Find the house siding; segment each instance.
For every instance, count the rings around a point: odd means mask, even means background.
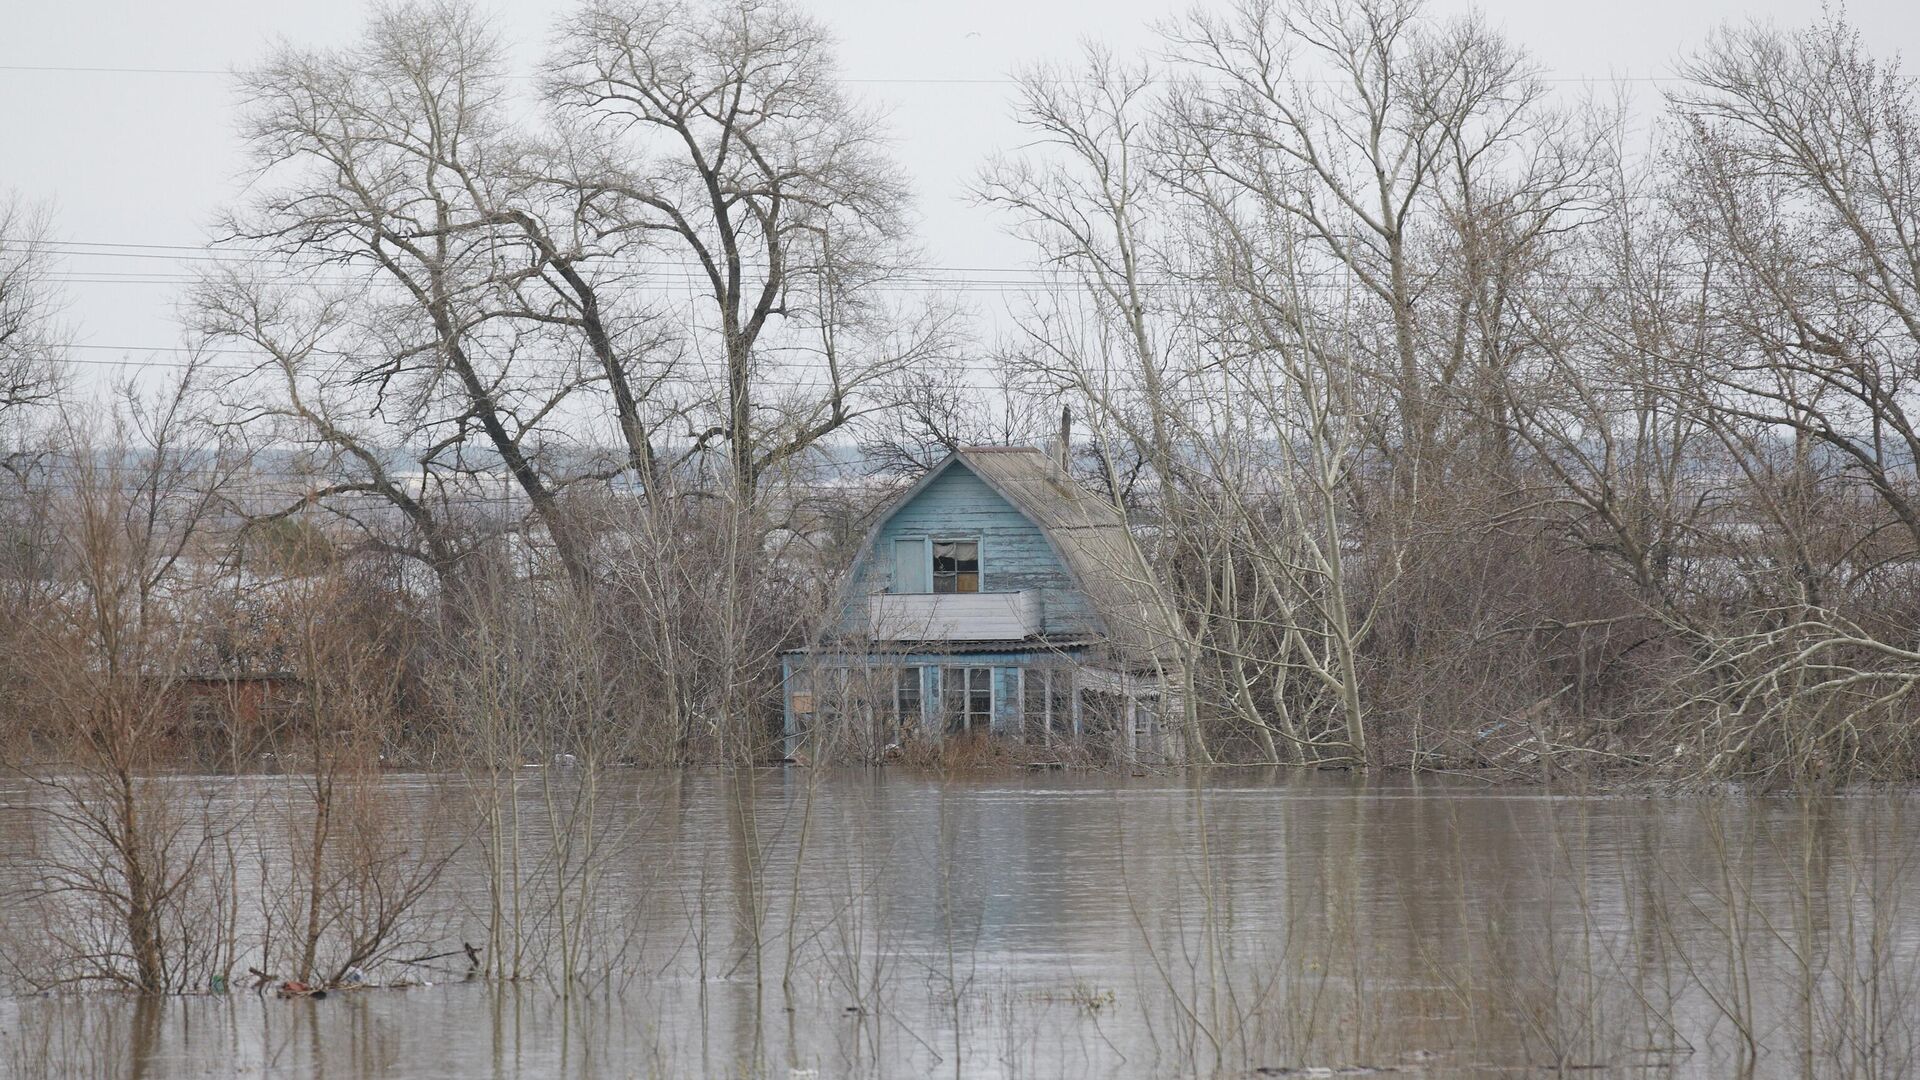
[[[1039,527],[959,461],[954,463],[885,521],[859,565],[849,595],[859,600],[845,612],[845,631],[863,632],[867,615],[865,597],[894,590],[895,541],[922,538],[981,538],[982,592],[997,593],[1036,591],[1041,597],[1043,634],[1065,635],[1097,632],[1096,620],[1086,596],[1075,586],[1065,566]]]

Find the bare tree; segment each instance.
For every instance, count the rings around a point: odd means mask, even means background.
[[[1920,115],[1913,80],[1869,52],[1855,30],[1832,14],[1808,29],[1790,32],[1755,26],[1722,30],[1683,68],[1688,81],[1669,94],[1669,204],[1685,235],[1700,297],[1698,349],[1683,355],[1672,386],[1711,427],[1741,504],[1716,524],[1716,540],[1741,564],[1747,617],[1717,629],[1700,661],[1707,726],[1699,748],[1714,774],[1784,771],[1795,779],[1852,771],[1865,761],[1882,759],[1887,726],[1910,722],[1913,682],[1903,595],[1920,560],[1920,517],[1916,516],[1915,356],[1920,340]],[[1735,530],[1763,524],[1767,533],[1748,539]]]
[[[436,425],[402,409],[387,410],[348,374],[359,352],[353,351],[360,297],[345,289],[309,289],[272,283],[256,272],[231,270],[208,276],[196,288],[193,307],[207,340],[244,344],[267,358],[251,376],[228,381],[223,391],[232,404],[231,429],[253,438],[270,475],[275,448],[299,448],[299,457],[281,456],[305,466],[267,489],[287,491],[283,500],[250,499],[244,510],[259,527],[319,513],[342,526],[361,549],[417,560],[431,570],[443,588],[456,588],[458,570],[477,544],[505,529],[499,515],[473,512],[482,507],[506,509],[497,490],[473,481],[460,456],[472,431],[467,424]]]
[[[985,445],[1041,445],[1057,433],[1057,413],[1049,406],[1056,383],[1035,371],[1024,353],[1000,354],[989,361],[943,369],[931,366],[897,373],[884,395],[890,405],[860,425],[860,448],[865,466],[875,473],[916,477],[930,470],[949,453],[962,447]]]
[[[306,342],[303,351],[331,350],[333,366],[301,371],[361,390],[364,414],[399,416],[411,439],[476,474],[500,473],[526,499],[570,580],[583,587],[590,575],[582,529],[562,511],[562,488],[582,471],[546,445],[562,438],[566,410],[588,389],[615,378],[625,410],[633,387],[610,340],[610,313],[539,320],[522,289],[549,274],[567,282],[546,235],[525,207],[519,153],[507,114],[507,80],[497,39],[473,11],[444,4],[381,12],[356,47],[339,53],[284,52],[243,80],[251,102],[246,131],[263,193],[226,227],[262,256],[359,292],[347,342]],[[213,305],[228,333],[247,333],[253,318],[229,319],[235,309],[262,310],[243,296]],[[539,331],[552,326],[586,331],[600,351],[579,352]],[[381,493],[412,515],[394,487],[375,479]]]
[[[208,576],[218,573],[219,551],[210,528],[230,462],[199,420],[192,371],[150,398],[128,389],[103,425],[114,437],[99,438],[102,416],[73,409],[66,417],[71,473],[58,518],[65,591],[57,618],[47,621],[39,675],[64,743],[58,769],[33,774],[58,838],[46,851],[42,899],[50,906],[53,931],[63,950],[58,978],[118,983],[149,992],[177,991],[231,966],[231,939],[224,937],[224,896],[232,865],[223,841],[229,827],[207,803],[197,812],[172,781],[154,775],[186,725],[178,689],[196,634],[196,610]]]
[[[1124,436],[1133,455],[1147,466],[1163,496],[1176,490],[1181,459],[1175,444],[1182,434],[1176,399],[1192,367],[1182,367],[1179,296],[1164,255],[1172,191],[1156,175],[1151,122],[1153,75],[1145,66],[1123,64],[1102,48],[1089,46],[1083,63],[1071,69],[1044,67],[1027,72],[1018,80],[1018,118],[1036,139],[1017,156],[997,156],[983,171],[976,195],[988,205],[1007,211],[1014,231],[1033,246],[1036,265],[1058,277],[1059,288],[1041,296],[1023,321],[1022,359],[1040,375],[1072,390],[1095,407],[1094,423]]]
[[[1153,76],[1145,66],[1123,64],[1099,47],[1088,47],[1083,63],[1071,69],[1036,68],[1019,79],[1019,119],[1037,138],[1021,157],[998,157],[985,168],[975,191],[979,200],[1007,212],[1014,232],[1030,243],[1046,284],[1021,315],[1020,338],[1011,355],[1036,385],[1058,387],[1086,404],[1107,490],[1120,510],[1162,526],[1161,565],[1172,565],[1197,551],[1171,520],[1182,500],[1191,495],[1191,449],[1201,436],[1192,414],[1216,380],[1197,342],[1195,311],[1171,250],[1181,222],[1172,188],[1155,171],[1158,160],[1152,130]],[[1176,668],[1160,677],[1180,692],[1182,741],[1191,760],[1210,760],[1196,694],[1187,684],[1199,668],[1195,641],[1182,632],[1164,645]],[[1169,613],[1182,605],[1155,580],[1137,584]],[[1155,625],[1180,627],[1177,615]],[[1061,434],[1070,440],[1070,412]]]
[[[1912,462],[1920,458],[1920,433],[1913,418],[1914,351],[1920,344],[1920,163],[1920,109],[1911,79],[1867,53],[1854,30],[1833,17],[1808,30],[1791,34],[1756,27],[1724,31],[1684,69],[1690,85],[1671,94],[1676,198],[1700,258],[1718,263],[1717,313],[1728,331],[1714,343],[1724,352],[1725,370],[1704,372],[1724,390],[1715,403],[1722,412],[1768,424],[1787,439],[1823,447],[1872,490],[1918,544],[1920,517],[1912,502]]]
[[[692,314],[702,338],[694,347],[724,384],[714,423],[689,433],[696,449],[724,440],[738,504],[749,505],[766,473],[853,421],[867,407],[861,397],[894,371],[941,356],[952,317],[938,307],[907,315],[888,308],[877,288],[909,258],[906,184],[884,152],[875,116],[844,98],[826,29],[787,2],[595,0],[566,24],[546,87],[554,107],[608,144],[594,171],[579,170],[568,177],[601,234],[644,237],[701,297]]]
[[[51,278],[54,268],[48,217],[25,204],[18,196],[0,192],[0,466],[11,467],[20,447],[19,416],[26,407],[52,403],[66,382],[60,360],[62,330],[57,321],[63,301]]]
[[[1428,352],[1415,307],[1423,290],[1419,253],[1422,231],[1433,228],[1435,190],[1450,166],[1472,165],[1474,125],[1488,121],[1498,141],[1501,113],[1532,96],[1530,67],[1521,54],[1474,20],[1434,21],[1412,0],[1307,0],[1297,3],[1250,0],[1224,16],[1196,15],[1166,29],[1175,54],[1195,77],[1173,103],[1189,171],[1209,177],[1213,199],[1249,199],[1299,223],[1304,241],[1294,260],[1318,283],[1349,281],[1376,304],[1387,338],[1369,346],[1391,413],[1376,440],[1401,467],[1399,484],[1410,490],[1437,451],[1438,418],[1430,405],[1430,387],[1449,376]]]
[[[298,676],[298,697],[280,704],[271,743],[278,758],[296,767],[285,775],[278,809],[288,856],[285,874],[275,873],[261,884],[266,911],[263,950],[266,965],[301,983],[318,986],[339,985],[353,968],[371,968],[397,950],[423,941],[423,904],[457,849],[425,828],[408,792],[389,790],[379,762],[399,726],[395,716],[408,670],[408,623],[354,578],[351,564],[338,563],[280,584],[273,598],[284,654]]]

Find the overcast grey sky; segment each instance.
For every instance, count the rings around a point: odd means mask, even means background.
[[[357,33],[368,4],[354,0],[181,0],[135,3],[104,0],[7,0],[0,26],[0,185],[53,205],[61,238],[80,245],[195,245],[217,208],[234,197],[241,177],[231,80],[218,73],[252,63],[280,37],[305,46],[345,43]],[[815,0],[809,6],[842,40],[842,65],[856,92],[888,107],[899,158],[916,181],[928,263],[956,267],[1016,267],[1023,252],[998,233],[989,214],[966,203],[964,188],[987,153],[1017,145],[1004,76],[1026,60],[1072,57],[1082,39],[1098,38],[1127,53],[1150,42],[1147,24],[1185,6],[1163,0],[985,0],[925,4],[919,0]],[[1757,17],[1795,26],[1818,18],[1817,4],[1787,0],[1622,0],[1610,3],[1491,0],[1476,6],[1559,78],[1656,77],[1670,73],[1674,60],[1722,22]],[[179,286],[155,278],[182,270],[163,249],[124,247],[69,257],[69,318],[86,359],[99,363],[117,355],[101,346],[177,346],[173,309]],[[1920,44],[1920,1],[1866,0],[1847,12],[1878,54],[1913,53]],[[569,3],[496,0],[488,5],[529,63],[538,55],[553,16]],[[1437,0],[1436,13],[1466,9],[1461,0]],[[1654,84],[1635,82],[1644,100]],[[1000,302],[983,293],[981,307]]]

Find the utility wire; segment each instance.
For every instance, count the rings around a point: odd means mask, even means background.
[[[236,76],[246,73],[240,69],[82,65],[48,65],[0,64],[0,71],[24,73],[60,73],[150,75]],[[1043,77],[1033,80],[1005,76],[995,77],[850,77],[837,78],[838,83],[859,85],[992,86],[1020,85],[1030,81],[1049,83],[1093,82],[1091,78],[1067,76]],[[1657,83],[1684,81],[1681,76],[1604,76],[1573,74],[1536,77],[1539,82],[1562,84]],[[1345,80],[1326,78],[1288,81],[1316,85],[1345,85]],[[1207,85],[1235,85],[1238,81],[1229,79],[1196,80]],[[532,80],[541,76],[524,74],[508,74],[507,79]]]

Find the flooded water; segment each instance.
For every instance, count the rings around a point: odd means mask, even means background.
[[[464,956],[371,968],[373,982],[418,982],[290,1001],[245,989],[143,1000],[112,993],[33,995],[15,971],[0,1007],[0,1071],[20,1075],[426,1077],[662,1076],[891,1077],[1275,1076],[1341,1069],[1442,1078],[1604,1068],[1614,1075],[1906,1076],[1920,1069],[1920,912],[1908,793],[1831,797],[1574,797],[1543,791],[1274,771],[1140,777],[1053,773],[954,778],[904,772],[608,773],[597,781],[553,769],[519,779],[507,804],[487,804],[458,779],[389,779],[382,804],[424,853],[452,851],[452,862],[409,921],[405,959],[479,945],[508,978],[466,976]],[[46,841],[31,789],[0,791],[0,912],[15,943],[52,925],[26,916]],[[183,794],[242,809],[272,803],[289,780],[177,780]],[[242,836],[240,865],[269,882],[284,852],[261,823]],[[246,938],[272,918],[241,873],[232,932]]]

